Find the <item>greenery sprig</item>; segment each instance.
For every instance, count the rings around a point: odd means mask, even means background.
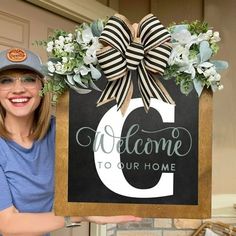
[[[206,22],[194,21],[190,23],[184,22],[178,25],[173,23],[169,28],[171,34],[172,50],[164,76],[165,79],[174,79],[177,85],[180,86],[180,91],[184,94],[188,95],[194,88],[200,97],[204,87],[210,88],[214,91],[222,89],[224,88],[220,81],[221,78],[220,71],[227,68],[228,64],[226,61],[212,60],[212,57],[218,52],[219,48],[218,43],[220,40],[219,32],[211,30]]]
[[[101,69],[100,69],[97,61],[96,52],[100,47],[98,39],[106,23],[107,19],[105,20],[97,20],[89,24],[83,23],[75,28],[74,32],[70,33],[60,29],[55,30],[51,36],[46,40],[36,41],[35,44],[46,48],[48,55],[48,60],[46,66],[44,66],[44,71],[48,78],[41,92],[42,95],[48,92],[52,93],[53,103],[57,102],[59,96],[70,87],[82,94],[86,94],[92,91],[92,89],[101,90],[96,86],[96,82],[101,76]]]

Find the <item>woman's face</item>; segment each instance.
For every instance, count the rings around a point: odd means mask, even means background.
[[[6,111],[6,118],[10,117],[28,117],[33,116],[34,112],[39,105],[41,100],[39,93],[42,87],[42,83],[38,75],[34,72],[29,70],[15,69],[11,69],[0,72],[0,102],[3,107]]]

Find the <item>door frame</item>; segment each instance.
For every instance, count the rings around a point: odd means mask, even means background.
[[[96,19],[101,18],[105,18],[108,16],[114,15],[116,11],[94,0],[82,0],[78,1],[72,0],[24,0],[26,1],[50,11],[76,22],[89,22]]]

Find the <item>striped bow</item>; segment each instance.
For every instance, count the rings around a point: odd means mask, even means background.
[[[163,75],[169,57],[171,52],[170,35],[168,32],[156,17],[150,14],[143,18],[141,22],[132,26],[124,16],[117,14],[109,19],[99,39],[103,46],[97,53],[97,57],[100,65],[108,81],[104,90],[97,103],[98,106],[108,102],[114,99],[116,99],[118,110],[120,109],[123,115],[128,107],[128,106],[133,93],[133,84],[131,80],[131,73],[134,69],[138,71],[138,86],[144,105],[145,111],[148,112],[151,98],[156,98],[168,103],[173,104],[174,102],[162,84],[154,77],[153,73],[157,73]]]

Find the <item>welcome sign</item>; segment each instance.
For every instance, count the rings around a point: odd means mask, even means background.
[[[130,214],[144,217],[197,218],[210,218],[211,206],[211,150],[212,116],[212,94],[208,91],[204,91],[199,99],[195,92],[186,97],[180,93],[173,81],[165,81],[164,85],[171,95],[176,104],[172,105],[152,98],[149,113],[145,112],[142,100],[139,96],[135,79],[136,75],[134,75],[134,94],[124,115],[117,109],[117,105],[111,102],[100,107],[95,106],[99,92],[93,92],[88,96],[80,95],[72,90],[60,99],[57,109],[56,158],[56,183],[55,212],[59,215],[119,215]]]

